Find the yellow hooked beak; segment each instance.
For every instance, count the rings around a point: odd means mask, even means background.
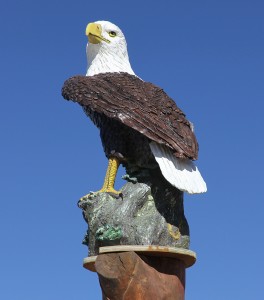
[[[110,41],[103,37],[102,34],[102,28],[100,24],[93,23],[89,23],[86,28],[86,34],[88,38],[89,43],[96,44],[100,43],[102,41],[106,41],[104,42],[110,43]]]

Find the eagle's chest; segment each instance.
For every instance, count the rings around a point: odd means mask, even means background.
[[[121,154],[125,159],[134,163],[140,166],[146,166],[155,163],[155,160],[149,146],[149,142],[148,138],[143,135],[135,130],[127,126],[116,120],[107,117],[102,114],[99,114],[89,109],[85,109],[86,114],[90,117],[93,122],[100,130],[100,135],[106,156],[108,157],[115,152]]]

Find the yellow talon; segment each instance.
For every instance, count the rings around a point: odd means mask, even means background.
[[[96,192],[92,192],[84,196],[79,200],[82,201],[83,201],[87,199],[88,198],[92,199],[93,198],[99,193],[108,193],[112,196],[116,198],[120,197],[123,194],[119,191],[117,191],[114,189],[114,185],[116,177],[116,176],[120,163],[117,157],[110,157],[109,160],[105,178],[103,186],[100,190]]]
[[[102,189],[99,190],[99,192],[106,192],[113,195],[118,196],[120,196],[121,192],[114,189],[114,185],[118,168],[120,164],[120,163],[117,157],[110,157],[109,159],[108,166],[104,182]]]
[[[108,193],[114,195],[120,196],[121,194],[121,192],[116,190],[113,188],[103,189],[102,187],[102,189],[97,192],[100,193],[104,193],[102,192]]]

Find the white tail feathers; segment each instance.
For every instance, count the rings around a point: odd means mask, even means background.
[[[151,142],[150,145],[151,150],[159,166],[164,177],[168,181],[174,186],[180,190],[189,193],[189,194],[202,193],[207,191],[206,183],[204,181],[198,169],[193,162],[189,159],[180,159],[175,157],[172,152],[168,147],[158,144],[154,142]]]

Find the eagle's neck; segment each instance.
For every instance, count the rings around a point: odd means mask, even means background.
[[[110,72],[125,72],[130,74],[135,75],[131,67],[129,60],[128,54],[126,49],[121,49],[117,47],[114,47],[111,49],[105,47],[100,44],[88,44],[86,54],[87,52],[87,56],[88,66],[86,76],[92,76],[96,74]]]

